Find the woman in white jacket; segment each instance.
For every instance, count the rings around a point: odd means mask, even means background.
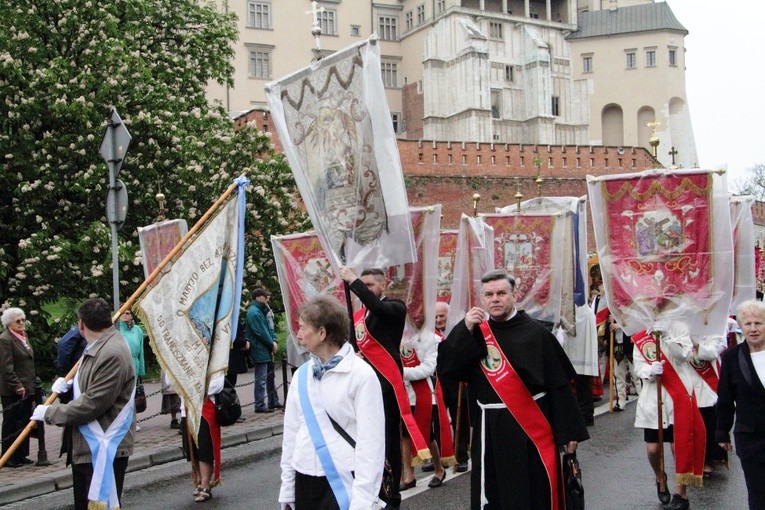
[[[346,310],[335,298],[321,295],[306,302],[299,311],[299,329],[297,336],[299,343],[311,353],[311,359],[298,369],[292,381],[286,404],[281,463],[282,472],[279,499],[282,509],[303,510],[368,510],[377,507],[385,460],[384,449],[384,419],[381,387],[375,372],[364,360],[354,354],[352,347],[345,341],[349,330],[349,319]]]

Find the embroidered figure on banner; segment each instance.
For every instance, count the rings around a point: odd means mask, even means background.
[[[639,257],[662,257],[682,252],[683,248],[683,236],[681,220],[669,210],[647,212],[636,221],[635,228],[636,243]]]

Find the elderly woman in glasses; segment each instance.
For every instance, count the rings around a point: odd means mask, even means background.
[[[2,431],[2,448],[3,454],[12,445],[19,433],[29,421],[32,414],[34,403],[34,383],[36,376],[33,350],[26,332],[27,321],[23,310],[16,308],[8,308],[2,313],[1,320],[4,331],[0,335],[0,395],[3,410]],[[4,466],[15,468],[34,463],[26,457],[29,455],[29,439],[27,438],[17,449]]]

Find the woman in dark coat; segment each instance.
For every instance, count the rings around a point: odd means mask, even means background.
[[[731,451],[730,432],[732,427],[735,440],[736,448],[745,476],[750,510],[765,510],[765,427],[765,302],[750,300],[741,304],[737,311],[737,319],[745,337],[745,342],[723,352],[716,408],[717,418],[716,439],[725,450]]]
[[[16,308],[8,308],[3,313],[1,319],[4,330],[0,335],[0,395],[3,410],[2,439],[2,448],[3,454],[11,446],[30,419],[34,405],[34,383],[36,376],[33,350],[26,332],[26,318],[23,310]],[[19,446],[4,466],[15,468],[34,462],[26,457],[29,455],[29,437]]]

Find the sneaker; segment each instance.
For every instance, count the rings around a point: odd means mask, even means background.
[[[269,405],[269,409],[275,410],[278,409],[282,409],[285,407],[280,403],[275,403],[277,404]]]
[[[275,410],[268,408],[264,408],[266,409],[255,409],[255,413],[273,413],[274,411]]]

